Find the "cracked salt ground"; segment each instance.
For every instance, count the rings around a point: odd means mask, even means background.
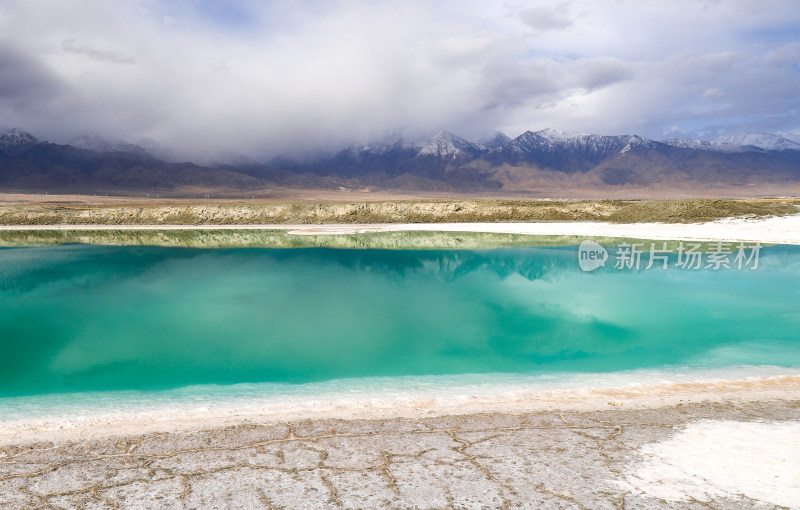
[[[0,504],[1,508],[177,508],[595,508],[742,508],[796,505],[798,461],[796,440],[800,403],[791,399],[743,403],[693,403],[650,409],[615,409],[599,411],[546,411],[515,415],[490,413],[415,419],[363,420],[328,419],[268,424],[247,424],[204,430],[11,445],[0,447]],[[778,475],[771,484],[748,480],[755,465],[763,476]],[[743,456],[752,456],[747,463],[739,462]]]

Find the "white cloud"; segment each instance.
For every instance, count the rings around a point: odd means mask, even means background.
[[[800,103],[800,71],[791,63],[799,42],[791,40],[800,21],[792,0],[776,0],[770,10],[755,1],[726,2],[683,0],[669,2],[519,1],[425,1],[390,2],[363,0],[276,2],[245,0],[225,3],[149,0],[107,2],[100,0],[8,0],[0,6],[0,124],[23,126],[46,138],[64,141],[80,131],[106,132],[110,137],[133,140],[147,136],[190,153],[228,149],[264,157],[281,152],[330,147],[363,133],[402,126],[431,130],[442,127],[467,134],[498,128],[515,135],[524,130],[548,127],[603,133],[635,132],[656,137],[672,126],[686,133],[754,126],[759,130],[795,131],[800,127],[795,117],[785,114]]]
[[[556,10],[549,7],[531,7],[520,12],[520,17],[523,22],[536,32],[542,32],[550,30],[557,30],[566,28],[574,24],[571,20],[557,12]]]
[[[768,65],[777,67],[786,66],[796,66],[800,65],[800,41],[783,45],[767,52],[765,56],[765,63]]]
[[[712,88],[708,88],[703,92],[702,97],[708,99],[720,99],[725,97],[725,94],[723,90],[717,87]]]

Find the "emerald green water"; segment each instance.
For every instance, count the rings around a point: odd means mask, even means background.
[[[763,247],[758,270],[683,270],[617,271],[610,267],[586,274],[578,268],[576,246],[470,250],[200,249],[66,245],[49,247],[0,249],[0,397],[112,390],[158,390],[195,385],[251,383],[305,383],[352,378],[505,373],[550,374],[593,373],[669,367],[712,368],[752,365],[800,367],[800,247]]]

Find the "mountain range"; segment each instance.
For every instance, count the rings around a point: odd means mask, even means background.
[[[680,185],[751,186],[757,184],[800,184],[800,142],[774,134],[748,134],[724,136],[714,140],[675,139],[658,141],[634,135],[609,136],[566,132],[551,129],[528,131],[513,139],[498,132],[474,142],[444,130],[430,137],[411,137],[395,132],[365,143],[354,143],[338,151],[312,159],[278,158],[263,163],[241,156],[230,156],[223,163],[203,164],[164,161],[164,149],[151,142],[147,146],[108,141],[99,135],[84,135],[65,145],[44,142],[18,127],[0,133],[0,189],[85,191],[91,189],[165,190],[192,187],[249,190],[278,186],[289,188],[357,188],[369,186],[388,190],[495,191],[534,191],[542,189],[596,189]]]

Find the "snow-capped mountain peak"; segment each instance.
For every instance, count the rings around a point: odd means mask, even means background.
[[[761,149],[770,151],[795,150],[800,150],[800,144],[794,142],[790,140],[774,134],[760,133],[742,133],[744,134],[725,135],[716,139],[716,142],[723,144],[736,145],[744,147],[755,147]]]
[[[545,129],[533,132],[529,131],[514,139],[508,147],[508,151],[518,153],[541,152],[550,153],[571,151],[585,154],[606,155],[618,152],[626,152],[635,147],[652,147],[654,142],[636,135],[606,136],[588,134],[549,129]]]
[[[14,156],[30,148],[39,143],[39,140],[34,136],[18,127],[16,127],[0,133],[0,151],[10,156]]]
[[[511,143],[513,139],[501,132],[497,131],[490,135],[481,138],[477,142],[487,151],[489,151],[504,147]]]
[[[478,145],[447,131],[440,131],[431,141],[423,145],[417,152],[417,156],[430,156],[442,158],[454,159],[463,155],[471,156],[484,152],[484,149]]]
[[[653,148],[655,143],[653,140],[647,139],[642,137],[638,135],[625,135],[620,137],[625,144],[619,152],[627,152],[634,148]]]
[[[584,133],[567,131],[549,128],[541,129],[534,133],[553,142],[560,143],[571,142],[572,140],[590,137],[594,136]]]
[[[675,147],[687,149],[721,152],[728,152],[732,153],[737,152],[742,152],[743,150],[741,146],[732,144],[722,143],[715,140],[701,140],[695,139],[682,138],[678,139],[671,139],[663,140],[662,143]]]
[[[677,139],[665,140],[663,143],[677,147],[692,149],[732,153],[754,151],[800,151],[800,144],[778,135],[763,133],[744,133],[740,134],[724,135],[713,140]]]

